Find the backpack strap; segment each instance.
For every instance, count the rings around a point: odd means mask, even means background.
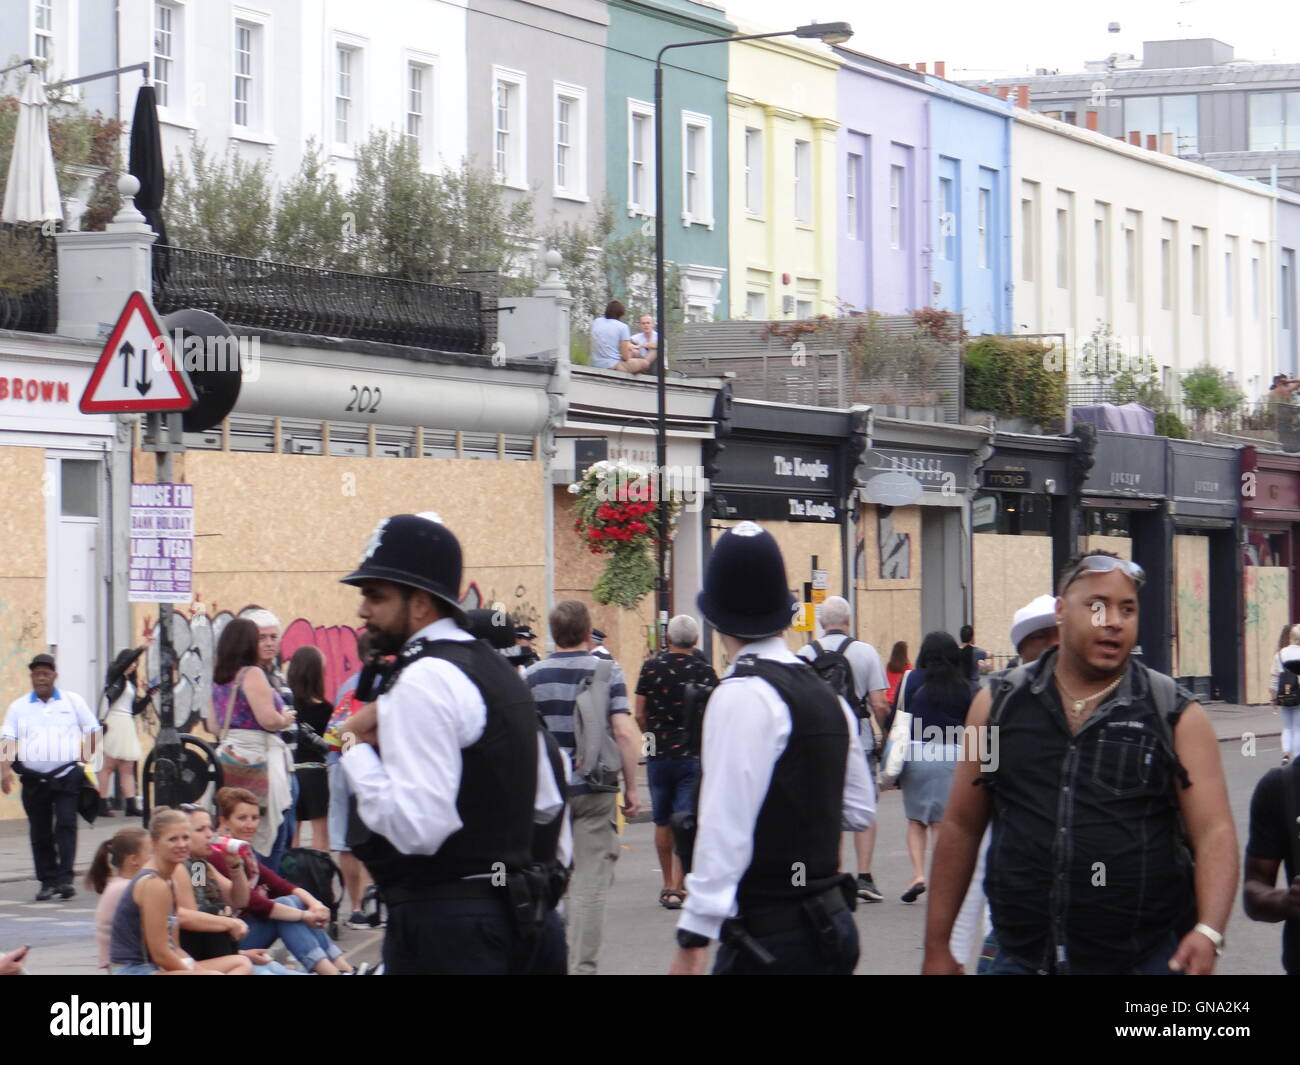
[[[1177,779],[1183,790],[1191,786],[1189,775],[1176,754],[1174,743],[1174,727],[1181,714],[1178,710],[1179,690],[1176,680],[1142,664],[1157,713],[1158,733],[1172,762]]]
[[[999,728],[1004,718],[1006,706],[1012,695],[1032,683],[1027,664],[1004,671],[990,680],[989,686],[992,696],[987,723],[989,729]],[[981,766],[981,771],[975,782],[976,786],[995,787],[997,770]]]
[[[814,649],[815,657],[820,658],[825,653],[825,649],[819,640],[814,640],[810,646]]]

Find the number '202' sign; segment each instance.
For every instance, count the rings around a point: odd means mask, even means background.
[[[368,386],[363,387],[349,386],[351,399],[345,408],[346,411],[354,411],[358,413],[373,413],[378,412],[383,391],[377,387],[372,388]]]

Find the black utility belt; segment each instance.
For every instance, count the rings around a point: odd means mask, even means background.
[[[384,903],[391,907],[409,902],[462,899],[495,899],[505,901],[509,896],[503,884],[495,883],[491,877],[486,876],[482,878],[454,880],[431,883],[406,885],[400,884],[386,886],[383,890]]]
[[[792,898],[783,903],[746,909],[735,919],[751,936],[759,937],[808,928],[809,918],[806,912],[806,905],[813,905],[819,908],[822,914],[828,917],[849,908],[841,886],[837,883],[821,892]]]

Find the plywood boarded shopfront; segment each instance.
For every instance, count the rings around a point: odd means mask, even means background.
[[[1296,621],[1297,584],[1300,579],[1296,565],[1300,535],[1300,456],[1263,451],[1248,446],[1241,450],[1241,514],[1243,526],[1242,589],[1242,640],[1244,651],[1244,700],[1255,705],[1270,702],[1270,667],[1282,629]]]
[[[356,566],[368,537],[380,519],[398,513],[436,511],[460,541],[464,552],[463,601],[470,606],[504,604],[506,610],[535,626],[542,622],[545,564],[541,462],[324,456],[192,451],[177,459],[177,477],[195,485],[194,604],[177,610],[174,637],[187,683],[177,694],[179,720],[207,701],[214,627],[253,604],[272,610],[283,622],[283,659],[305,643],[315,644],[326,654],[327,696],[356,668],[355,636],[359,593],[337,581]],[[141,641],[156,624],[156,607],[138,604],[133,611],[134,638]],[[137,476],[152,475],[153,456],[135,453]]]

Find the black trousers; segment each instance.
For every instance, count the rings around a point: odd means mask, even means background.
[[[811,926],[753,938],[776,958],[775,966],[763,968],[746,953],[725,943],[718,946],[713,975],[851,975],[859,958],[859,938],[852,911],[844,909],[830,916],[837,934],[837,948],[832,959],[823,955]]]
[[[29,833],[37,878],[45,888],[72,884],[77,834],[78,796],[83,774],[75,768],[59,779],[39,782],[24,777],[21,795],[23,807],[29,822]]]
[[[528,974],[532,969],[537,939],[524,941],[514,930],[503,902],[492,898],[414,900],[390,906],[383,947],[385,975],[499,975]]]

